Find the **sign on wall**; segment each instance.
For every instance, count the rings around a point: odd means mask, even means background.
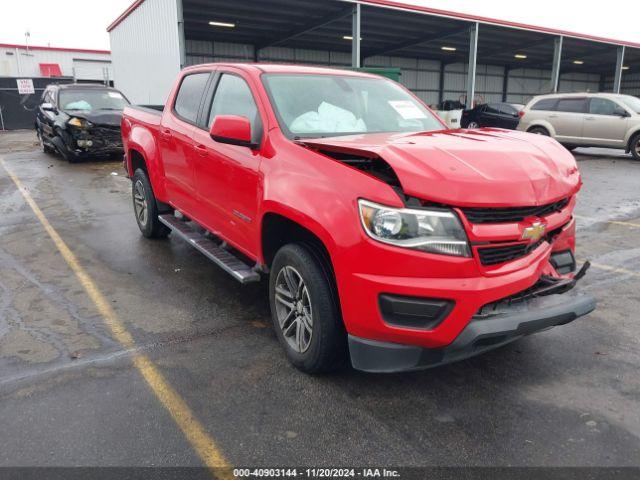
[[[32,79],[16,79],[18,89],[18,93],[22,95],[30,95],[35,94],[35,90],[34,85]]]

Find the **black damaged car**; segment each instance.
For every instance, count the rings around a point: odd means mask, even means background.
[[[58,152],[67,160],[72,163],[87,157],[116,155],[123,153],[120,125],[123,108],[130,103],[123,94],[115,89],[101,85],[83,84],[69,84],[65,85],[49,85],[44,91],[36,113],[36,131],[43,150],[48,153]]]

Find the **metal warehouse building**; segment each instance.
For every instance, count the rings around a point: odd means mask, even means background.
[[[112,80],[110,51],[48,47],[6,44],[0,44],[0,77],[32,78],[45,77],[70,77],[80,81],[103,82]]]
[[[429,104],[450,100],[501,101],[524,103],[537,94],[555,91],[612,91],[640,95],[640,44],[619,41],[381,0],[138,0],[109,26],[115,84],[134,102],[144,104],[163,104],[178,71],[184,66],[219,61],[303,63],[341,67],[396,67],[401,69],[401,82]]]

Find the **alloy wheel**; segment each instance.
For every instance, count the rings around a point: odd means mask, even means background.
[[[138,180],[135,184],[134,189],[134,208],[137,219],[141,225],[145,226],[147,222],[148,216],[148,206],[146,196],[145,188],[142,181]]]
[[[468,128],[472,129],[476,129],[479,128],[479,124],[475,122],[471,122],[468,124]]]
[[[284,266],[277,275],[275,289],[275,305],[278,324],[287,343],[293,350],[299,353],[304,353],[310,346],[313,333],[313,313],[309,291],[300,273],[294,268],[290,266]]]

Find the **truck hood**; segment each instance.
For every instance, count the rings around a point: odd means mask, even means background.
[[[549,204],[574,194],[580,189],[581,181],[576,162],[572,154],[554,140],[548,137],[506,130],[485,128],[477,130],[453,130],[407,134],[368,134],[316,139],[303,139],[301,143],[320,151],[380,158],[387,162],[395,172],[401,184],[405,194],[434,202],[465,207],[489,207],[533,206]]]
[[[119,127],[122,117],[122,111],[101,110],[93,111],[76,111],[71,110],[64,112],[71,117],[75,117],[85,119],[98,126]]]

